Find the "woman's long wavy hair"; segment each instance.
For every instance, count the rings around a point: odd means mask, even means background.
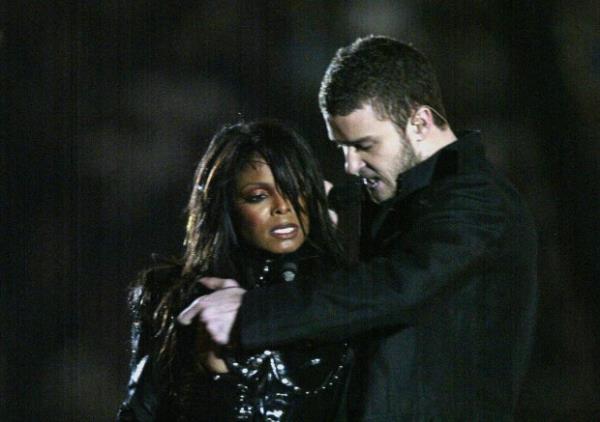
[[[235,262],[230,262],[241,244],[235,230],[235,217],[234,204],[236,193],[236,181],[239,174],[246,165],[257,156],[263,158],[272,171],[275,181],[282,194],[289,199],[298,215],[303,212],[309,216],[310,230],[307,241],[321,253],[337,259],[340,255],[339,244],[336,239],[334,226],[329,217],[322,175],[308,145],[296,132],[276,121],[264,120],[247,123],[240,123],[222,128],[213,138],[196,171],[194,185],[188,206],[188,212],[183,273],[207,273],[224,276],[235,276]],[[304,200],[305,210],[300,203],[300,198]]]
[[[278,188],[284,197],[289,199],[297,215],[304,212],[309,218],[310,230],[305,242],[322,257],[338,264],[343,262],[343,253],[336,235],[336,229],[328,214],[328,207],[323,178],[310,147],[295,131],[276,121],[262,120],[227,125],[215,134],[195,173],[193,188],[187,208],[188,216],[180,278],[168,288],[151,316],[155,340],[159,343],[158,360],[162,373],[166,375],[168,385],[178,384],[178,401],[183,400],[186,394],[180,389],[185,376],[182,363],[187,359],[181,356],[183,347],[178,348],[176,344],[189,342],[176,326],[175,319],[189,297],[197,276],[202,275],[237,278],[239,274],[237,258],[244,247],[236,231],[236,213],[234,208],[237,177],[247,164],[260,156],[269,165]],[[190,362],[184,365],[195,366]]]

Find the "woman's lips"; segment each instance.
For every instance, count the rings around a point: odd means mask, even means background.
[[[270,232],[272,236],[282,239],[288,239],[292,238],[296,236],[299,230],[298,225],[294,224],[286,224],[273,227]]]

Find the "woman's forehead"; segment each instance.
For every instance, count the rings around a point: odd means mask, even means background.
[[[271,169],[270,165],[268,164],[266,159],[262,155],[257,152],[253,152],[246,158],[244,160],[241,165],[238,176],[242,173],[250,171],[270,171]]]
[[[236,178],[236,183],[239,189],[249,184],[256,183],[262,183],[275,184],[275,179],[270,167],[263,158],[258,158],[254,159],[250,159],[244,162]]]
[[[298,170],[286,160],[280,161],[276,159],[274,163],[267,160],[263,155],[258,152],[253,152],[243,162],[236,177],[238,187],[244,183],[242,179],[255,178],[267,179],[278,188],[281,187],[285,190],[286,186],[295,190],[293,186],[297,186],[302,176],[298,174]]]
[[[268,163],[267,163],[265,159],[259,156],[254,156],[256,157],[251,157],[247,160],[245,160],[241,167],[241,171],[252,170],[258,170],[262,168],[263,167],[270,169],[270,167]]]

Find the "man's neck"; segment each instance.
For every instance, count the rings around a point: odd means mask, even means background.
[[[425,161],[441,149],[457,140],[457,137],[449,126],[442,128],[434,127],[428,135],[428,137],[419,142],[414,143],[413,147],[419,163],[420,162]]]

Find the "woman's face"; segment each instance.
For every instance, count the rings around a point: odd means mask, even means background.
[[[302,225],[290,201],[284,198],[277,189],[273,175],[270,168],[261,157],[255,157],[240,173],[237,178],[235,204],[237,215],[236,227],[239,235],[249,244],[266,251],[277,254],[281,254],[294,252],[302,245],[309,230],[309,219],[303,212],[301,217]]]

